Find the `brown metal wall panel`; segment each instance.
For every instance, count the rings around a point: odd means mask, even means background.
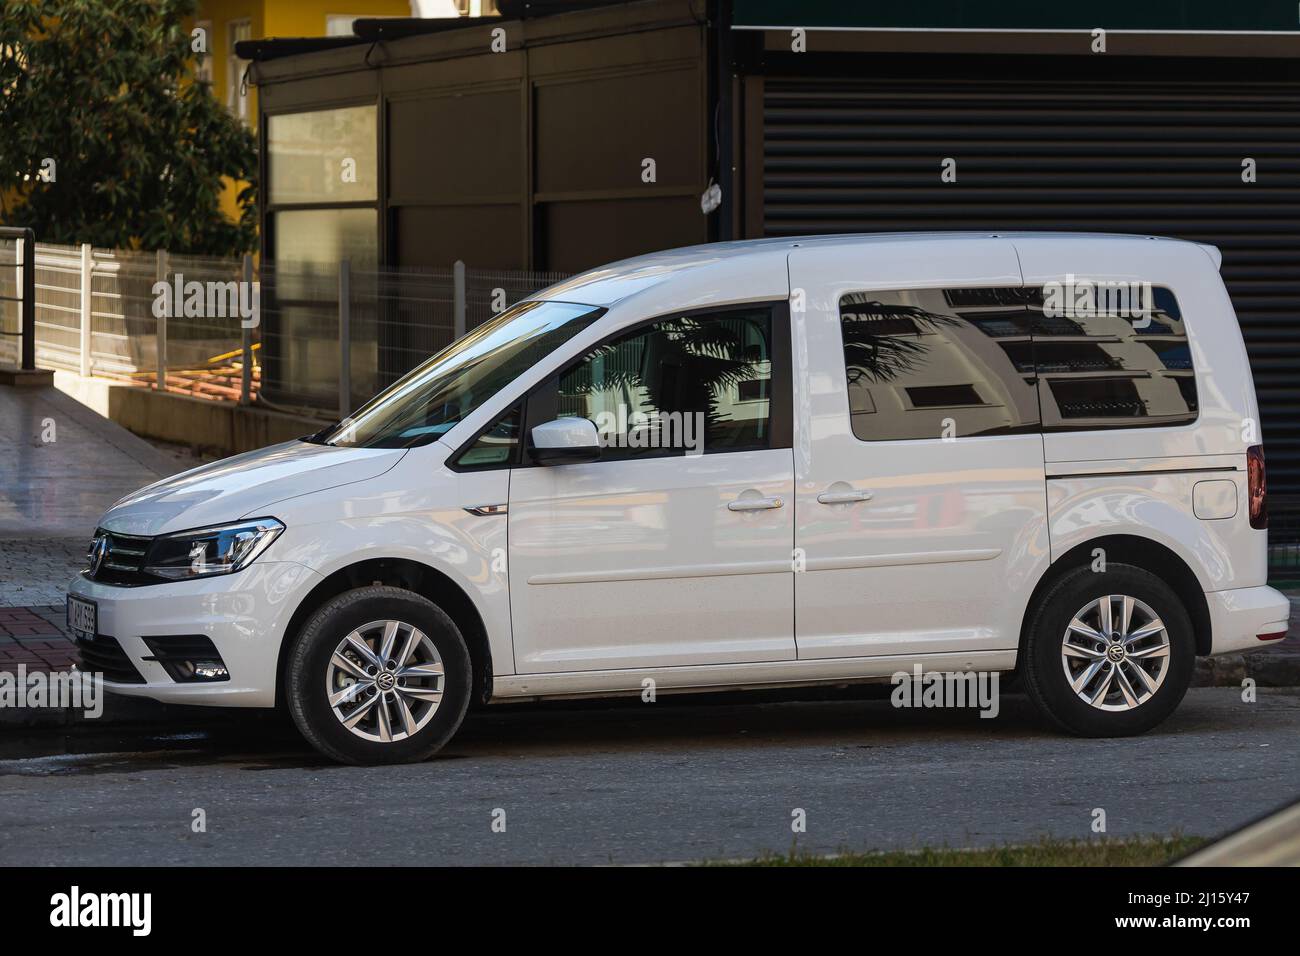
[[[569,193],[611,189],[695,185],[699,180],[704,130],[699,109],[702,75],[698,66],[692,69],[676,69],[608,76],[592,81],[538,84],[535,93],[536,190],[540,193]],[[656,168],[656,184],[642,182],[642,160],[652,158]]]
[[[1300,221],[1300,82],[1287,80],[1056,80],[1035,76],[1014,80],[769,78],[764,87],[762,221],[765,235],[951,229],[1104,231],[1164,235],[1212,243],[1224,252],[1222,271],[1243,328],[1259,394],[1272,491],[1300,494]],[[946,156],[957,160],[957,183],[940,182],[940,163]],[[1249,157],[1258,163],[1258,182],[1242,183],[1242,159]]]
[[[522,201],[522,171],[525,160],[517,133],[522,121],[520,96],[516,90],[395,100],[389,101],[389,190],[391,204],[461,201],[466,197],[513,195],[516,202]]]
[[[518,205],[427,206],[405,206],[394,210],[396,241],[402,268],[446,269],[459,258],[474,268],[522,269],[526,267],[515,238],[521,228],[522,208]]]
[[[544,249],[548,257],[545,268],[570,273],[648,252],[706,241],[706,221],[694,197],[672,197],[634,200],[581,201],[545,204],[539,208]]]

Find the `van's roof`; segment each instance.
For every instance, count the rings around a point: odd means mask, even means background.
[[[661,251],[615,262],[575,275],[536,294],[534,298],[577,302],[600,306],[610,306],[686,272],[696,273],[726,264],[729,274],[747,258],[752,259],[754,268],[773,269],[779,266],[778,260],[791,249],[811,247],[844,247],[921,242],[972,243],[1009,240],[1019,242],[1043,239],[1071,239],[1120,243],[1157,240],[1194,245],[1206,250],[1217,266],[1222,259],[1219,250],[1213,246],[1165,237],[1107,233],[1019,231],[995,232],[935,232],[835,234],[741,240],[697,245]]]

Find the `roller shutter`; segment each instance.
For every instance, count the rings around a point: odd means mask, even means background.
[[[1300,89],[1296,81],[1099,80],[766,78],[763,97],[763,227],[766,235],[954,229],[1110,231],[1165,235],[1212,243],[1224,251],[1222,272],[1243,326],[1261,405],[1271,493],[1300,494]],[[957,160],[957,184],[940,182],[940,162],[948,156]],[[1242,183],[1242,159],[1257,161],[1257,182]]]

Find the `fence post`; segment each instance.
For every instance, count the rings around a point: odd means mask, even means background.
[[[346,419],[350,415],[351,397],[351,346],[350,323],[350,259],[344,258],[339,262],[338,295],[339,352],[340,357],[339,374],[339,408],[340,420]]]
[[[251,403],[252,343],[252,327],[241,322],[241,331],[242,365],[239,404],[244,405]],[[249,301],[253,301],[252,286],[254,273],[253,268],[253,257],[249,252],[243,255],[242,278],[249,295]],[[260,324],[260,300],[258,306],[257,317]]]
[[[27,229],[20,242],[22,274],[21,283],[21,342],[20,369],[27,371],[35,371],[36,307],[35,284],[37,251],[34,230]]]
[[[453,266],[453,307],[454,339],[458,339],[466,334],[467,328],[466,268],[464,261],[456,260]]]
[[[156,375],[156,386],[158,391],[166,392],[167,334],[168,310],[164,310],[163,315],[158,318],[157,323],[156,342],[157,364]],[[156,279],[160,282],[167,282],[169,269],[168,254],[166,250],[160,248],[156,253]],[[180,304],[172,296],[172,311],[178,311]]]
[[[80,249],[81,258],[80,263],[80,365],[79,372],[82,377],[89,377],[92,372],[92,288],[93,268],[92,247],[90,243],[82,243]]]

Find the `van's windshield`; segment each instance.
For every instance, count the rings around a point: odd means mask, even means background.
[[[384,390],[348,418],[311,437],[310,441],[339,446],[381,448],[407,448],[435,441],[519,375],[594,321],[606,310],[589,305],[550,301],[527,301],[518,304],[454,342]]]

